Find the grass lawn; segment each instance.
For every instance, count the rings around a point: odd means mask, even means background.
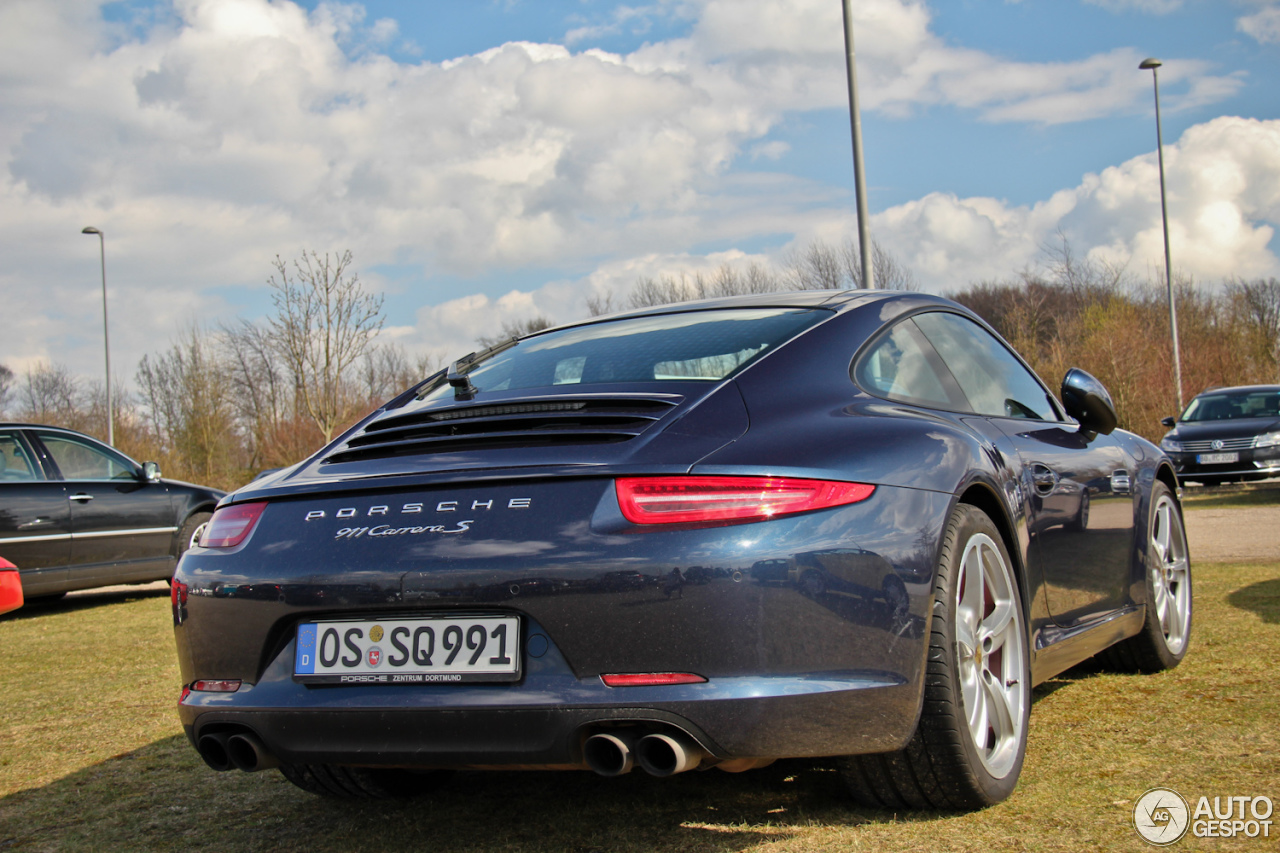
[[[406,850],[615,851],[663,850],[760,851],[1148,850],[1129,824],[1133,802],[1151,786],[1172,787],[1194,804],[1199,796],[1266,795],[1280,803],[1280,693],[1275,686],[1275,661],[1280,658],[1280,565],[1279,561],[1265,564],[1204,563],[1196,566],[1196,608],[1191,651],[1181,668],[1156,676],[1129,676],[1078,668],[1038,688],[1033,709],[1029,753],[1019,788],[1006,803],[976,814],[895,814],[851,808],[835,771],[821,762],[790,762],[747,773],[694,772],[659,781],[638,772],[612,781],[586,773],[458,773],[450,787],[431,798],[397,803],[337,803],[306,795],[273,771],[251,774],[208,771],[180,732],[175,707],[179,689],[166,593],[93,595],[0,616],[0,850],[216,850],[381,851]],[[1276,850],[1277,826],[1270,841],[1183,838],[1173,849]]]

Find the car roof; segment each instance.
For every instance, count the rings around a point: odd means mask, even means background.
[[[1210,388],[1203,391],[1196,395],[1196,397],[1228,393],[1233,394],[1262,393],[1280,393],[1280,385],[1242,385],[1240,386],[1226,386]]]
[[[0,428],[15,429],[36,429],[53,430],[70,433],[76,435],[92,439],[96,441],[102,441],[88,434],[69,428],[46,424],[23,422],[0,422]]]
[[[592,317],[542,330],[522,337],[533,337],[548,332],[620,319],[722,309],[745,308],[822,308],[840,311],[879,301],[902,298],[921,299],[952,307],[960,307],[942,297],[914,291],[863,290],[814,290],[788,291],[712,298],[664,304]]]

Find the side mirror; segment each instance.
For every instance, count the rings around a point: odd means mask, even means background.
[[[1168,428],[1172,428],[1176,426],[1176,418],[1172,416],[1168,416],[1161,419],[1160,423],[1164,426]]]
[[[153,462],[145,462],[143,466],[143,477],[149,482],[158,482],[162,476],[161,471],[157,463]]]
[[[1108,390],[1096,378],[1084,371],[1074,367],[1065,374],[1061,388],[1061,398],[1068,415],[1077,420],[1084,429],[1103,434],[1110,434],[1117,427],[1118,417]]]

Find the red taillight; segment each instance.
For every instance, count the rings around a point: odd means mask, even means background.
[[[666,685],[696,683],[703,683],[709,681],[706,677],[691,673],[667,672],[659,673],[632,673],[602,674],[600,677],[604,684],[611,687]]]
[[[858,502],[870,497],[876,487],[867,484],[794,478],[677,476],[667,477],[619,478],[616,482],[617,495],[623,516],[634,524],[653,524],[722,521],[745,522],[766,519],[776,516]]]
[[[236,680],[227,679],[223,680],[201,680],[195,681],[191,686],[191,690],[199,692],[213,692],[230,693],[238,691],[242,684],[241,680]]]
[[[266,506],[266,501],[225,506],[217,509],[204,531],[199,544],[206,548],[230,548],[238,545],[245,540],[256,524]]]

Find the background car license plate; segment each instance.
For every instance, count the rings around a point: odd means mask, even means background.
[[[395,618],[359,621],[334,621],[305,623],[298,626],[294,679],[304,683],[448,683],[519,680],[521,673],[519,617],[515,616],[462,616],[431,618]]]
[[[1225,452],[1223,453],[1215,453],[1199,454],[1197,457],[1198,464],[1219,464],[1234,463],[1238,461],[1238,452]]]

